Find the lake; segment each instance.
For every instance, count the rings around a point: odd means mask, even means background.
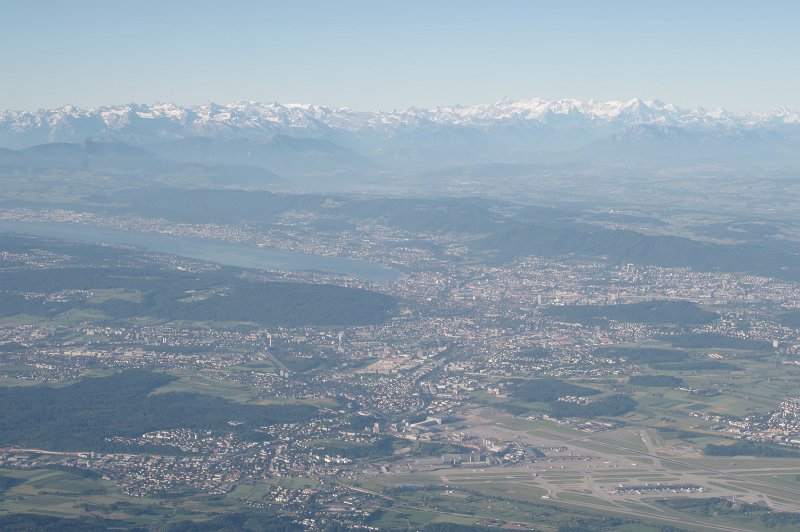
[[[332,257],[268,248],[264,248],[212,239],[130,231],[70,223],[0,221],[0,231],[93,243],[109,243],[135,246],[154,252],[178,255],[236,267],[276,270],[309,271],[321,271],[350,276],[369,281],[382,281],[396,279],[399,274],[394,270],[370,261]]]

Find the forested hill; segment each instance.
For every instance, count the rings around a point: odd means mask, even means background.
[[[261,281],[242,277],[240,269],[228,267],[194,272],[170,268],[133,251],[81,244],[76,244],[83,261],[77,265],[70,260],[59,267],[33,269],[14,263],[0,263],[0,317],[21,314],[52,317],[70,310],[97,311],[116,319],[144,316],[171,320],[249,322],[265,325],[299,326],[308,325],[327,325],[336,326],[380,323],[390,317],[395,308],[395,301],[392,297],[367,290],[324,284]],[[71,245],[39,238],[6,236],[1,238],[5,249],[18,249],[23,251],[48,250],[59,253],[70,253]],[[97,301],[79,291],[116,290],[116,296]]]
[[[474,256],[492,263],[504,263],[532,255],[548,257],[603,257],[613,262],[670,267],[688,267],[701,271],[727,271],[744,272],[790,280],[800,280],[800,260],[797,246],[789,241],[760,238],[734,243],[722,243],[666,234],[651,234],[625,229],[613,229],[596,225],[597,214],[582,213],[576,209],[511,205],[502,201],[480,198],[358,198],[312,194],[276,194],[265,192],[201,189],[189,190],[165,188],[129,190],[93,198],[94,206],[86,205],[107,214],[122,212],[150,217],[160,217],[179,222],[204,223],[233,223],[246,221],[257,224],[269,224],[283,212],[306,212],[317,220],[321,227],[354,227],[363,223],[376,223],[414,233],[428,232],[445,233],[467,238]]]
[[[215,396],[184,392],[159,394],[150,394],[156,389],[174,380],[172,376],[140,370],[130,370],[107,377],[86,378],[74,384],[59,388],[42,385],[29,387],[0,388],[0,445],[67,451],[112,450],[116,447],[106,439],[115,436],[134,437],[153,430],[184,428],[199,430],[220,430],[252,433],[253,429],[277,423],[291,423],[307,419],[316,413],[316,408],[306,405],[275,405],[265,406],[234,403]],[[240,423],[234,427],[228,424],[232,419]]]

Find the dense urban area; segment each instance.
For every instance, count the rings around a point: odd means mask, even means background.
[[[454,523],[529,528],[540,522],[559,527],[557,504],[618,511],[620,518],[676,522],[668,501],[701,500],[739,501],[755,515],[778,515],[797,526],[800,465],[800,321],[800,283],[770,276],[620,262],[602,258],[523,256],[506,262],[477,260],[464,239],[451,232],[417,233],[375,222],[344,229],[319,230],[313,215],[292,211],[266,229],[245,224],[179,223],[133,215],[114,217],[72,210],[15,208],[0,211],[0,221],[31,224],[50,223],[202,239],[378,263],[387,269],[375,279],[321,271],[240,268],[118,244],[93,245],[89,263],[64,241],[7,234],[0,261],[3,273],[43,271],[51,281],[22,288],[4,279],[0,356],[3,414],[2,479],[30,482],[29,472],[54,471],[132,500],[114,503],[120,515],[146,515],[148,523],[174,508],[196,497],[235,501],[238,507],[275,511],[301,528],[419,526],[428,515],[451,516]],[[297,325],[199,316],[168,320],[142,310],[123,313],[114,305],[137,304],[152,298],[145,288],[92,282],[92,271],[133,264],[148,278],[162,275],[221,276],[223,285],[185,283],[180,288],[179,306],[222,301],[238,284],[310,283],[387,296],[386,319]],[[23,490],[10,481],[0,504],[18,505],[70,489]],[[785,480],[774,483],[739,467],[754,456],[771,458]],[[107,515],[90,491],[64,515]],[[96,416],[81,418],[78,392],[107,406]],[[85,267],[89,284],[62,283],[58,273]],[[108,421],[131,416],[123,401],[155,413],[128,423]],[[710,526],[699,513],[683,516],[686,527]],[[465,502],[494,500],[496,511],[477,511]],[[573,525],[589,518],[567,512],[564,518]],[[129,386],[121,403],[108,394]],[[175,405],[185,404],[198,412],[183,416]],[[38,430],[26,430],[26,420],[34,416]],[[59,405],[54,411],[37,410],[37,404]],[[194,515],[215,515],[199,504]],[[63,438],[65,424],[76,426]]]

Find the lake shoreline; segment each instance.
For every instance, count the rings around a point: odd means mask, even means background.
[[[335,257],[269,248],[264,248],[215,239],[133,231],[72,223],[6,221],[0,221],[0,232],[25,234],[44,237],[71,240],[94,244],[114,244],[135,246],[153,252],[177,255],[229,266],[269,270],[308,271],[319,271],[349,276],[368,281],[384,281],[396,279],[399,274],[391,268],[364,260]]]

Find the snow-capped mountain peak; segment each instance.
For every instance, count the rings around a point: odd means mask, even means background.
[[[86,109],[68,105],[59,108],[34,111],[0,111],[0,146],[17,148],[48,142],[81,142],[86,138],[117,140],[137,144],[200,136],[262,138],[277,134],[306,138],[332,138],[343,135],[390,137],[415,131],[451,129],[456,130],[540,129],[555,128],[562,133],[567,130],[596,132],[595,137],[608,135],[632,125],[649,124],[698,130],[796,126],[800,123],[800,112],[783,108],[759,112],[731,112],[720,108],[709,111],[699,107],[687,109],[657,100],[599,101],[571,99],[550,100],[534,97],[520,99],[506,98],[491,104],[441,106],[429,108],[412,108],[396,111],[357,111],[346,107],[336,108],[304,103],[266,103],[244,100],[223,104],[211,102],[195,106],[179,106],[165,101],[149,105],[133,103]]]

